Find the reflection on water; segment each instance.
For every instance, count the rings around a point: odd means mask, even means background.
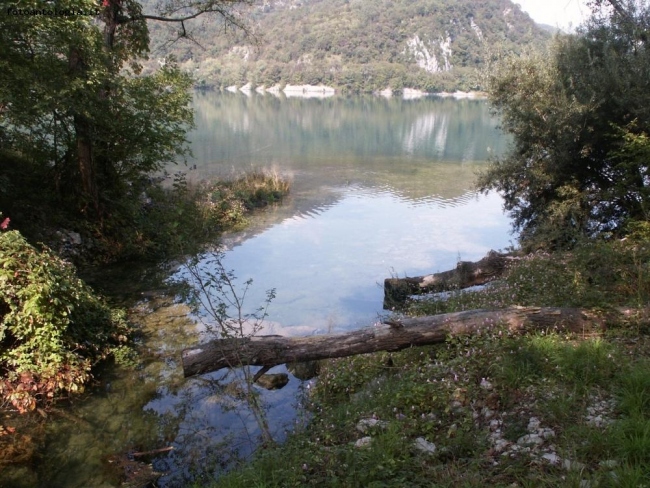
[[[459,258],[466,260],[479,259],[491,249],[507,246],[508,220],[502,215],[500,198],[495,195],[481,196],[468,192],[454,199],[443,199],[436,195],[410,200],[385,188],[367,189],[353,187],[330,190],[340,196],[335,202],[294,214],[263,232],[240,243],[225,255],[224,266],[235,271],[242,280],[253,279],[255,286],[248,298],[254,303],[262,303],[265,289],[275,288],[277,295],[270,310],[269,320],[280,325],[276,333],[283,335],[302,335],[308,333],[322,333],[332,329],[346,330],[369,325],[382,311],[383,289],[379,284],[393,272],[403,275],[420,275],[453,267]]]
[[[191,135],[196,168],[189,177],[198,179],[250,168],[271,166],[293,179],[292,193],[283,204],[257,215],[245,231],[225,237],[224,267],[233,270],[240,283],[250,278],[254,281],[246,299],[250,309],[261,305],[269,288],[277,291],[265,324],[265,333],[300,335],[348,330],[370,325],[382,314],[383,280],[391,275],[418,275],[452,268],[458,259],[473,260],[509,244],[509,222],[501,211],[502,201],[496,194],[478,195],[471,188],[476,174],[490,155],[502,152],[508,142],[498,134],[486,104],[482,101],[427,98],[415,101],[369,98],[286,99],[269,96],[230,94],[196,94],[197,128]],[[38,465],[12,470],[12,486],[110,487],[120,485],[115,455],[170,447],[174,450],[145,459],[164,475],[158,482],[163,487],[183,486],[197,476],[219,474],[239,455],[246,456],[256,444],[258,428],[240,393],[239,372],[220,372],[185,380],[180,369],[180,352],[206,335],[183,304],[175,302],[174,293],[137,295],[129,286],[137,283],[141,290],[160,290],[160,282],[147,285],[138,269],[124,270],[120,280],[102,272],[98,282],[128,294],[131,303],[138,302],[131,315],[143,330],[142,365],[136,372],[115,368],[104,371],[97,386],[60,421],[51,423]],[[292,376],[282,391],[261,391],[275,438],[282,439],[300,415],[300,397],[306,385]],[[175,278],[184,274],[182,265],[172,273]],[[272,372],[286,371],[283,365]]]

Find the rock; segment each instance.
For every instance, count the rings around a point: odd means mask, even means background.
[[[417,450],[429,454],[434,454],[437,448],[435,444],[428,441],[422,437],[418,437],[415,441],[414,446]]]
[[[284,387],[289,381],[288,375],[285,373],[279,373],[275,374],[264,374],[255,382],[260,386],[268,390],[280,389]]]
[[[567,459],[568,460],[564,460],[562,464],[563,468],[569,471],[580,471],[584,469],[585,465],[581,463],[576,461],[572,461]]]
[[[371,443],[372,442],[372,438],[370,436],[366,436],[357,440],[354,445],[358,448],[368,447]]]
[[[508,441],[504,439],[499,439],[495,442],[494,446],[494,450],[497,452],[503,452],[506,448],[512,444]]]
[[[543,428],[545,429],[539,429],[538,433],[541,437],[545,439],[549,439],[555,437],[555,433],[552,429],[548,428]]]
[[[517,444],[521,446],[528,446],[539,445],[543,443],[544,442],[542,438],[538,435],[536,434],[528,434],[518,439]]]
[[[563,460],[555,453],[547,453],[541,456],[541,457],[550,463],[556,465],[561,464],[559,463]]]
[[[531,417],[528,424],[527,428],[528,432],[532,433],[536,433],[540,427],[541,423],[539,419],[535,417]]]
[[[362,419],[357,423],[356,428],[359,432],[365,433],[369,430],[376,427],[383,428],[387,427],[387,422],[379,420],[372,418]]]
[[[490,391],[493,389],[493,385],[489,381],[484,378],[482,378],[480,383],[480,387],[485,390]]]
[[[619,464],[620,463],[616,460],[610,459],[612,460],[604,460],[600,462],[599,463],[600,466],[611,469],[616,468]]]
[[[286,365],[289,372],[295,377],[300,380],[305,381],[311,379],[319,375],[320,369],[320,361],[306,361],[308,362],[293,363],[289,363]]]
[[[489,420],[493,418],[495,414],[495,412],[487,407],[484,407],[481,412],[483,416],[486,420]]]
[[[81,245],[82,241],[81,235],[79,233],[71,231],[67,231],[67,236],[71,244],[76,246]]]

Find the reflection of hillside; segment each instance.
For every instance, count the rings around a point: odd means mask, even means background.
[[[434,112],[418,117],[412,125],[410,130],[404,138],[403,146],[405,151],[410,154],[414,153],[415,149],[420,147],[430,141],[434,141],[435,147],[439,154],[443,154],[446,146],[449,121],[447,114],[441,115]]]
[[[197,164],[236,165],[265,164],[269,162],[310,164],[310,161],[342,157],[410,156],[440,161],[485,160],[490,154],[488,147],[498,152],[504,151],[506,141],[495,127],[496,123],[484,101],[429,98],[416,101],[388,100],[369,97],[314,99],[283,99],[270,96],[231,94],[200,93],[195,98],[197,130],[192,133]],[[474,150],[468,155],[469,140],[473,143]]]
[[[190,135],[197,169],[190,174],[194,178],[203,178],[243,171],[251,167],[272,167],[294,179],[292,193],[284,206],[272,210],[265,218],[268,226],[285,218],[318,212],[336,203],[344,190],[357,187],[370,191],[386,190],[416,205],[425,204],[431,200],[442,206],[457,204],[470,196],[476,172],[491,153],[503,151],[507,142],[494,127],[496,123],[484,101],[428,98],[416,101],[388,100],[370,97],[315,99],[290,99],[256,95],[197,93],[195,97],[197,130]]]

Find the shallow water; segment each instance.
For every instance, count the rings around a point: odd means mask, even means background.
[[[473,260],[510,243],[509,220],[502,214],[502,201],[496,194],[478,195],[471,189],[476,173],[490,156],[502,152],[507,145],[484,101],[428,99],[411,101],[362,97],[309,100],[208,93],[196,95],[197,129],[190,135],[195,158],[189,162],[191,178],[200,179],[256,167],[272,167],[293,180],[292,192],[285,202],[256,216],[246,230],[225,237],[224,267],[234,270],[239,282],[254,280],[245,302],[249,310],[261,304],[268,289],[276,289],[264,326],[264,334],[301,335],[349,330],[373,324],[382,313],[383,279],[392,275],[418,275],[452,268],[458,259]],[[178,299],[166,280],[183,277],[187,269],[181,265],[169,270],[141,270],[132,265],[113,273],[103,269],[95,282],[132,305],[132,318],[141,324],[143,335],[141,366],[137,371],[107,367],[99,376],[99,385],[50,423],[37,459],[32,465],[8,468],[0,476],[0,486],[118,487],[123,468],[116,468],[126,453],[173,447],[172,451],[141,458],[166,475],[159,479],[159,486],[183,486],[190,480],[220,473],[237,455],[246,456],[256,446],[257,426],[235,386],[239,372],[220,372],[184,381],[180,367],[180,351],[205,337],[205,329]],[[284,390],[261,392],[275,438],[281,440],[301,419],[300,401],[309,384],[292,377]],[[200,269],[208,271],[208,256],[200,258]]]

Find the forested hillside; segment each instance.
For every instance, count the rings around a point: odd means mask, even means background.
[[[433,91],[482,88],[476,69],[484,66],[488,58],[502,52],[521,52],[527,45],[544,43],[551,36],[510,0],[489,0],[481,2],[466,0],[267,0],[241,11],[242,20],[249,26],[250,36],[238,31],[226,36],[221,25],[204,20],[186,24],[186,31],[196,42],[184,40],[170,44],[164,42],[178,35],[177,25],[172,32],[164,25],[150,24],[154,45],[152,64],[171,54],[175,56],[184,68],[194,74],[199,85],[222,87],[234,85],[272,86],[278,84],[323,84],[349,91],[370,91],[390,88],[397,90],[407,87]],[[152,0],[147,6],[151,10],[156,9]]]

